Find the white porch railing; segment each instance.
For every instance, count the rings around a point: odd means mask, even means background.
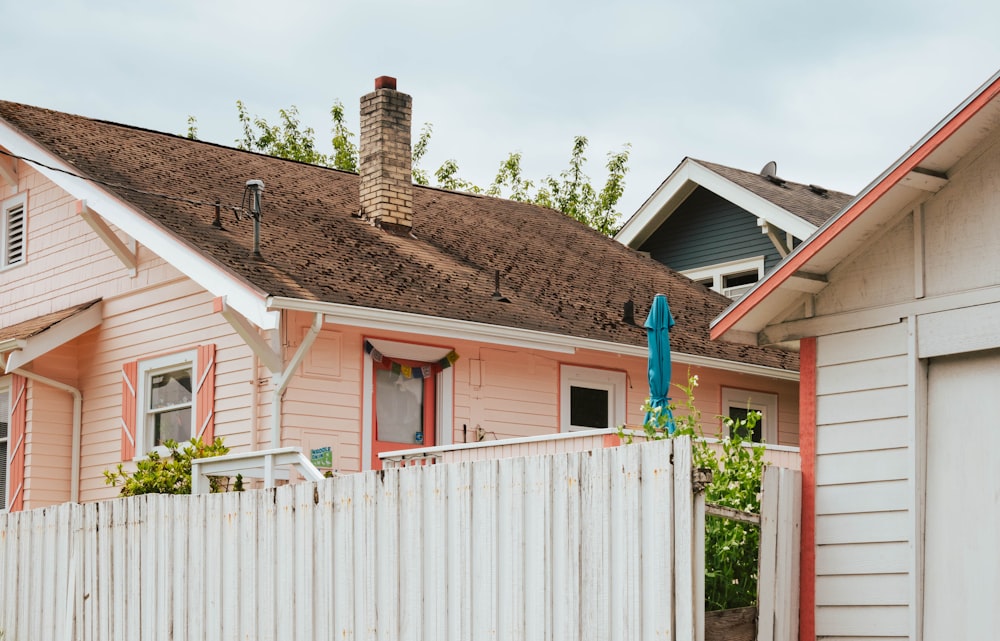
[[[390,468],[527,456],[591,450],[617,446],[621,444],[618,428],[606,428],[572,432],[437,446],[385,452],[378,454],[384,468]],[[769,465],[800,470],[799,447],[764,444],[764,462]],[[624,432],[637,440],[645,440],[645,434],[637,430],[627,430]],[[717,438],[699,439],[709,443],[716,451],[721,451],[721,445]]]
[[[322,481],[324,476],[301,451],[297,446],[249,452],[234,453],[213,457],[192,460],[192,494],[210,493],[209,477],[214,476],[233,477],[237,475],[250,479],[263,479],[265,488],[273,488],[276,480],[290,480],[289,468],[294,468],[306,481]]]

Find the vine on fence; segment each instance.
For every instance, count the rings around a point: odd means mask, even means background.
[[[756,605],[759,544],[760,531],[757,526],[710,515],[705,521],[705,610],[718,610]],[[721,441],[722,452],[721,456],[704,440],[693,440],[693,465],[708,470],[712,473],[712,482],[706,489],[706,502],[759,515],[764,448],[760,446],[747,447],[744,435],[752,434],[761,414],[749,410],[745,419],[721,417],[727,434]],[[676,429],[672,435],[667,430],[667,413],[650,408],[647,401],[641,411],[651,411],[650,418],[642,427],[647,439],[655,440],[680,436],[704,437],[701,414],[694,402],[694,391],[698,384],[698,375],[691,375],[686,385],[674,385],[684,392],[685,399],[681,408],[671,403]],[[622,429],[620,433],[625,442],[632,442],[632,437]]]

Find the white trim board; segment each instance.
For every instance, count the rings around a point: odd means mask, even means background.
[[[580,350],[590,350],[644,358],[648,357],[648,347],[631,345],[525,329],[380,309],[280,297],[267,297],[268,308],[325,313],[325,323],[411,333],[418,336],[473,341],[568,354],[576,353]],[[719,369],[780,380],[799,381],[799,372],[673,351],[672,359],[675,363]]]

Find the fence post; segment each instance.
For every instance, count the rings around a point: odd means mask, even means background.
[[[765,466],[762,487],[760,550],[758,580],[758,641],[796,641],[798,632],[798,587],[801,516],[801,472],[772,466]]]

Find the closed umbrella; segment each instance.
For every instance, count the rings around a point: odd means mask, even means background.
[[[670,311],[667,299],[664,294],[657,294],[654,298],[652,306],[644,325],[647,331],[649,353],[648,358],[648,375],[650,395],[649,403],[651,411],[647,412],[645,419],[647,425],[658,408],[660,413],[666,416],[666,427],[669,433],[673,433],[676,428],[669,404],[669,389],[671,377],[671,360],[669,330],[675,323]]]

